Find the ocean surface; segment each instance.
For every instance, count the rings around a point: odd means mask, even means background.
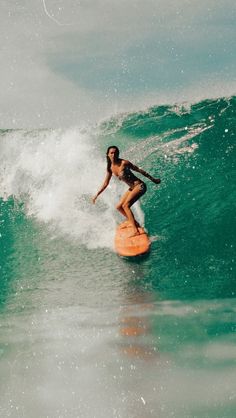
[[[235,173],[236,97],[228,97],[188,104],[152,107],[138,112],[121,114],[94,126],[73,127],[69,129],[0,130],[0,418],[236,418],[236,319],[235,234],[236,178]],[[158,186],[146,179],[148,191],[134,208],[137,218],[146,228],[152,240],[151,253],[146,257],[129,260],[117,256],[113,247],[115,226],[121,219],[114,207],[127,186],[114,179],[93,206],[90,200],[102,183],[106,170],[105,150],[110,145],[118,145],[122,156],[163,181]]]

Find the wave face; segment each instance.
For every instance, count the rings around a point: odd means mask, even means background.
[[[202,293],[214,296],[234,296],[233,278],[235,270],[235,205],[236,201],[235,178],[235,141],[236,129],[235,122],[236,100],[234,96],[228,99],[206,100],[191,106],[163,106],[150,109],[146,112],[128,115],[119,120],[115,119],[105,125],[105,131],[109,132],[107,141],[118,143],[127,150],[125,154],[155,176],[163,178],[161,187],[157,189],[151,185],[143,200],[147,228],[151,235],[158,235],[159,241],[156,245],[157,259],[153,281],[156,282],[156,277],[162,277],[157,286],[165,288],[172,275],[171,293],[180,296],[179,289],[186,283],[186,296]],[[209,280],[209,285],[206,290],[204,283]],[[166,274],[167,282],[163,279]]]
[[[234,267],[235,233],[235,120],[236,98],[232,97],[226,99],[208,100],[192,105],[154,107],[143,112],[121,115],[103,123],[92,130],[49,130],[31,131],[15,130],[1,131],[0,148],[1,244],[2,248],[9,248],[9,222],[11,231],[17,228],[17,221],[20,212],[26,227],[32,222],[39,229],[46,228],[52,238],[62,236],[88,248],[112,248],[115,224],[119,219],[114,208],[119,196],[125,189],[119,182],[111,181],[111,187],[99,198],[97,206],[91,205],[91,197],[102,183],[105,172],[105,161],[104,154],[107,146],[114,143],[119,146],[123,155],[153,175],[162,179],[160,188],[148,181],[148,190],[140,205],[136,205],[136,214],[142,222],[145,216],[145,225],[153,239],[153,263],[151,271],[151,282],[179,297],[178,286],[186,285],[186,297],[205,289],[204,282],[209,281],[208,294],[230,296],[232,292],[231,280]],[[168,287],[165,282],[166,274],[168,278]],[[174,286],[169,289],[170,281]],[[188,286],[190,280],[193,286]]]

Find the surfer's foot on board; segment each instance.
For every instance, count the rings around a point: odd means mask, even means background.
[[[123,222],[120,224],[120,228],[122,228],[120,229],[128,227],[130,224],[131,223],[127,220]]]
[[[132,225],[130,221],[127,220],[125,221],[120,224],[120,228],[122,229],[128,227]],[[135,220],[135,225],[138,229],[139,228],[141,227],[139,223],[136,221]]]
[[[129,238],[134,237],[140,235],[140,233],[138,229],[136,230],[132,231],[134,232],[129,236]]]

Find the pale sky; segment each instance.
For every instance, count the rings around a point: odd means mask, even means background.
[[[150,105],[188,101],[194,102],[203,98],[229,96],[236,93],[236,56],[235,52],[236,30],[236,4],[234,0],[53,0],[1,0],[0,11],[1,60],[0,75],[0,112],[1,128],[31,128],[80,126],[123,111],[131,111],[145,109]]]

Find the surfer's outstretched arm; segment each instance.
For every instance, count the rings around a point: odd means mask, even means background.
[[[107,172],[104,182],[101,187],[97,193],[92,199],[93,203],[95,204],[97,197],[105,190],[109,183],[112,176],[112,173],[108,171]]]
[[[130,169],[134,171],[138,172],[156,184],[159,184],[161,182],[160,178],[155,178],[148,173],[146,172],[142,169],[136,166],[130,162],[129,161],[130,167]]]

